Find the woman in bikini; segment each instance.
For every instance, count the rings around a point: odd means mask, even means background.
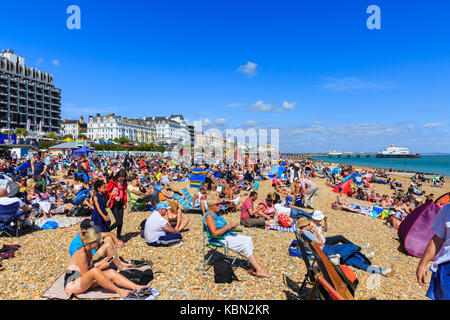
[[[99,286],[114,292],[123,298],[135,300],[141,300],[150,288],[147,286],[141,286],[132,282],[120,274],[116,271],[112,269],[104,270],[108,268],[113,257],[108,257],[94,264],[92,260],[92,250],[99,247],[101,240],[101,235],[97,229],[91,228],[86,231],[82,238],[83,246],[74,253],[70,259],[68,267],[64,279],[64,288],[66,293],[70,295],[74,294],[77,295],[85,292],[89,289]]]

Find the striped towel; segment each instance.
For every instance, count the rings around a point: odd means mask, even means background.
[[[296,232],[294,231],[298,229],[297,228],[296,224],[293,224],[292,226],[288,228],[284,228],[284,227],[278,225],[266,226],[266,230],[275,230],[287,232]]]

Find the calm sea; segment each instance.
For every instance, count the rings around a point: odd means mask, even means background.
[[[417,159],[413,158],[399,159],[395,158],[391,159],[385,158],[376,158],[373,156],[369,158],[357,158],[354,156],[348,158],[344,155],[341,159],[334,156],[330,158],[328,156],[312,157],[311,158],[327,162],[347,164],[372,167],[407,171],[420,172],[450,176],[450,155],[422,155],[422,157]]]

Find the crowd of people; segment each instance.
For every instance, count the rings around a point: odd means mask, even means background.
[[[33,229],[33,223],[37,218],[50,219],[56,215],[87,218],[81,223],[79,233],[70,244],[69,259],[64,285],[67,294],[79,294],[96,285],[110,290],[127,299],[146,299],[152,292],[150,287],[137,285],[122,275],[120,271],[136,268],[135,264],[120,259],[118,252],[126,240],[123,230],[127,210],[131,208],[150,212],[148,217],[141,223],[139,232],[150,247],[183,245],[183,233],[189,232],[190,220],[183,211],[185,203],[203,214],[203,226],[211,242],[216,242],[244,255],[250,264],[249,273],[259,278],[269,278],[274,275],[264,270],[256,256],[252,238],[241,233],[237,228],[265,228],[277,224],[283,227],[297,226],[298,230],[319,244],[325,254],[338,264],[345,264],[373,273],[390,276],[394,273],[390,266],[384,268],[370,265],[367,261],[373,258],[374,253],[369,251],[370,244],[359,246],[351,242],[343,235],[326,237],[322,234],[328,231],[327,216],[315,208],[315,199],[320,191],[315,179],[326,179],[327,184],[337,185],[347,177],[356,173],[363,178],[370,175],[370,179],[361,179],[344,198],[340,188],[332,205],[333,209],[360,213],[360,210],[347,201],[354,199],[368,202],[390,212],[387,222],[395,227],[420,204],[426,201],[433,201],[433,195],[426,196],[420,186],[423,177],[412,177],[408,189],[382,171],[356,170],[349,165],[341,166],[339,170],[334,170],[328,165],[297,157],[284,159],[276,166],[259,161],[253,162],[247,156],[243,164],[176,163],[172,160],[161,156],[92,154],[83,156],[59,155],[52,156],[44,152],[38,152],[29,159],[13,157],[12,161],[3,161],[0,165],[0,173],[4,186],[0,186],[0,205],[7,205],[16,202],[23,214],[19,221],[21,229]],[[193,169],[204,170],[205,178],[197,192],[190,198],[177,189],[176,183],[188,180]],[[259,184],[264,180],[272,181],[272,191],[261,199],[258,192]],[[378,194],[370,184],[389,184],[393,195]],[[235,211],[240,212],[240,222],[227,222],[222,214]],[[427,199],[418,199],[419,194]]]

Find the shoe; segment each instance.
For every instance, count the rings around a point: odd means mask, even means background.
[[[160,293],[156,288],[148,287],[147,287],[140,290],[139,293],[143,293],[141,294],[148,296],[153,296],[155,297],[160,295]]]
[[[340,264],[340,260],[341,256],[338,254],[332,256],[328,256],[329,261],[336,265],[339,265]]]
[[[382,275],[386,277],[391,277],[394,273],[394,269],[393,271],[391,267],[388,267],[384,269],[383,268]]]
[[[371,259],[373,259],[375,255],[375,253],[374,252],[370,252],[366,254],[364,254],[366,258]]]
[[[134,290],[130,292],[129,293],[126,298],[123,299],[125,300],[147,300],[148,296],[149,295],[145,295],[135,290]]]

